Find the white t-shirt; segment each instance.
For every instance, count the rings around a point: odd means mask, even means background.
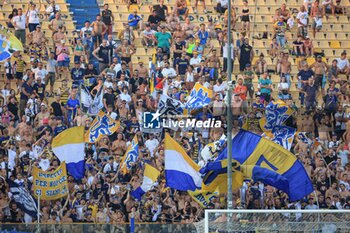
[[[349,67],[349,62],[347,58],[345,59],[338,58],[336,59],[337,61],[337,67],[342,70],[343,69],[346,67]]]
[[[35,77],[36,81],[39,77],[41,78],[41,82],[44,84],[45,84],[45,80],[44,80],[48,73],[48,71],[44,69],[35,68],[34,70],[33,68],[34,75],[35,73]]]
[[[129,94],[127,92],[126,94],[122,93],[119,95],[119,96],[121,100],[124,100],[128,103],[130,103],[132,99],[131,98]]]
[[[143,31],[143,35],[147,36],[151,36],[155,34],[155,31],[151,29],[150,31],[145,30]]]
[[[16,31],[17,30],[22,30],[26,28],[26,16],[24,15],[18,16],[20,15],[13,17],[12,21],[14,25]],[[16,26],[15,24],[16,22]]]
[[[83,33],[82,34],[82,38],[85,38],[86,34],[85,36],[85,33],[88,32],[92,33],[93,29],[92,27],[83,27],[80,29]]]
[[[50,13],[50,16],[53,16],[54,15],[54,7],[53,9],[52,5],[49,5],[46,10],[47,13]],[[59,5],[56,5],[54,6],[56,10],[56,12],[60,11],[60,9]]]
[[[200,64],[201,60],[202,59],[198,57],[196,58],[192,57],[190,60],[190,65],[191,65],[195,66]]]
[[[28,18],[29,18],[28,21],[31,24],[38,24],[40,23],[38,15],[39,15],[39,14],[38,10],[34,9],[36,10],[29,10],[27,14]]]
[[[220,85],[217,84],[213,86],[213,91],[216,92],[220,92],[225,90],[226,88],[226,84],[223,83]]]
[[[297,20],[298,18],[300,22],[304,24],[304,25],[298,23],[298,27],[303,27],[301,26],[307,25],[308,16],[308,12],[306,11],[304,12],[299,12],[297,15]]]
[[[218,1],[216,2],[221,4],[221,7],[223,7],[227,8],[228,6],[228,0],[216,0]]]
[[[172,68],[163,68],[162,73],[164,77],[175,77],[177,75],[176,71]]]

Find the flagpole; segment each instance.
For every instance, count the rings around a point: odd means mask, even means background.
[[[38,224],[41,224],[40,223],[40,195],[38,195],[38,203],[37,207],[38,205],[37,209],[38,207],[37,216],[37,220]],[[41,227],[38,225],[39,229]]]
[[[227,209],[231,209],[233,208],[232,181],[232,111],[231,107],[232,91],[232,66],[231,59],[232,61],[231,53],[232,49],[231,44],[232,44],[231,29],[231,0],[229,0],[228,3],[228,15],[227,38],[227,45],[226,49],[228,49],[227,54],[227,79],[228,83],[227,98],[227,144],[228,158],[227,173],[228,181],[227,179],[228,184],[227,189],[228,187],[227,198]]]

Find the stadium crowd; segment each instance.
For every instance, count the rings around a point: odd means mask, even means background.
[[[24,9],[15,9],[8,17],[8,27],[24,45],[26,54],[30,55],[30,63],[26,63],[22,57],[23,53],[16,53],[4,63],[5,78],[1,90],[0,200],[0,222],[18,223],[26,221],[22,212],[8,193],[7,178],[31,191],[32,183],[31,171],[35,165],[46,171],[55,170],[61,163],[50,150],[52,139],[61,132],[72,126],[83,126],[88,130],[93,119],[83,111],[79,98],[79,87],[83,83],[94,97],[103,88],[103,111],[119,120],[124,126],[112,135],[92,144],[86,144],[85,154],[86,172],[84,179],[76,180],[70,175],[68,179],[69,197],[54,201],[40,201],[41,223],[127,223],[134,214],[136,222],[173,222],[190,223],[200,221],[204,215],[203,208],[185,192],[170,189],[166,185],[164,173],[164,145],[161,134],[146,133],[142,132],[143,112],[156,112],[162,87],[156,90],[157,94],[151,93],[151,74],[155,73],[157,83],[167,83],[169,96],[183,103],[196,82],[214,91],[212,103],[194,114],[197,119],[215,118],[223,122],[223,128],[210,130],[200,129],[190,132],[166,130],[181,144],[192,159],[198,163],[202,160],[200,153],[201,146],[219,139],[226,130],[226,104],[228,48],[227,37],[227,1],[219,0],[216,9],[209,18],[209,22],[196,26],[191,21],[186,0],[176,0],[175,7],[172,13],[164,0],[149,8],[152,14],[145,20],[134,10],[125,21],[124,29],[116,34],[113,30],[114,14],[106,3],[94,22],[86,21],[84,26],[72,41],[68,41],[66,30],[58,5],[52,0],[46,11],[50,22],[49,31],[42,33],[39,6],[32,2]],[[245,0],[242,9],[232,11],[232,30],[241,30],[240,37],[232,42],[231,61],[238,60],[240,73],[236,75],[231,102],[235,135],[244,123],[248,122],[249,130],[262,135],[258,120],[265,115],[264,108],[271,100],[282,99],[296,111],[285,124],[306,133],[307,140],[295,137],[291,150],[303,163],[314,185],[315,192],[295,203],[290,203],[286,194],[260,182],[245,182],[241,189],[234,192],[234,208],[261,209],[350,209],[350,176],[349,145],[350,141],[349,88],[350,65],[345,51],[336,59],[327,63],[321,53],[315,53],[310,34],[316,35],[322,28],[322,17],[329,13],[336,14],[346,13],[340,1],[311,2],[305,0],[295,18],[284,2],[276,12],[269,54],[260,54],[253,64],[254,49],[250,43],[250,13]],[[161,171],[157,185],[143,196],[142,200],[136,200],[129,194],[142,184],[144,163],[148,163]],[[125,175],[117,171],[128,146],[136,134],[139,142],[139,156],[131,171]],[[141,61],[135,66],[132,57],[136,55],[135,30],[141,33],[144,48],[156,48],[156,53],[149,59],[154,67]],[[299,57],[297,80],[299,99],[292,98],[291,91],[292,80],[290,59],[294,57]],[[227,195],[223,194],[211,201],[210,208],[225,208]],[[276,70],[268,70],[264,56],[272,56],[276,64]],[[285,32],[297,29],[297,37],[290,41],[286,41]],[[8,149],[17,153],[14,163],[9,163]],[[280,76],[280,83],[273,83],[270,76],[274,73]],[[38,147],[47,151],[38,156],[32,151]],[[223,23],[213,22],[212,16],[224,17]],[[306,58],[316,56],[316,62],[308,66]],[[216,50],[211,43],[217,40],[222,50]],[[47,45],[52,39],[53,48]],[[135,1],[129,1],[130,8]]]

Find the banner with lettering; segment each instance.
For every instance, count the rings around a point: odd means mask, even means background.
[[[68,189],[67,178],[66,165],[63,161],[60,166],[56,170],[52,172],[47,172],[40,169],[36,167],[33,168],[33,189],[35,197],[41,196],[40,197],[41,200],[53,200],[58,199],[67,195],[68,195]]]
[[[209,208],[209,206],[211,202],[212,199],[217,198],[219,197],[219,193],[216,191],[212,192],[204,190],[197,189],[194,191],[188,191],[189,195],[198,203],[204,208]]]

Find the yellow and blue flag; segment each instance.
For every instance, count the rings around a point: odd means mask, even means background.
[[[84,160],[85,154],[84,129],[84,126],[80,126],[78,127],[74,127],[67,129],[63,131],[53,138],[52,145],[52,150],[56,156],[61,162],[65,161],[68,172],[77,180],[83,178],[85,173],[85,164]]]
[[[283,191],[288,194],[290,201],[296,201],[301,199],[309,194],[313,191],[312,183],[305,169],[300,161],[291,153],[279,145],[267,139],[253,133],[243,130],[241,130],[232,140],[232,157],[241,164],[240,169],[245,177],[256,181],[260,181]],[[217,159],[217,161],[223,160],[227,158],[227,147],[220,154]]]
[[[164,150],[165,156],[165,171],[166,183],[168,187],[183,191],[187,191],[189,190],[194,191],[201,188],[202,184],[202,179],[201,175],[199,171],[199,166],[188,156],[183,147],[179,145],[177,141],[172,138],[167,132],[165,135],[165,146]]]
[[[280,145],[289,151],[290,151],[296,130],[296,129],[291,127],[285,126],[275,126],[272,131],[273,136],[274,137],[270,140]]]
[[[85,141],[89,143],[94,143],[98,141],[104,136],[108,136],[112,134],[118,130],[120,126],[120,122],[116,120],[115,120],[104,112],[100,111],[92,123],[88,131],[86,132],[85,137]]]
[[[135,135],[131,143],[128,147],[126,152],[121,162],[121,164],[120,171],[124,174],[128,173],[131,169],[133,165],[134,164],[135,164],[138,158],[139,153],[138,150],[139,148],[137,135]]]
[[[5,27],[2,25],[0,25],[0,62],[2,62],[11,57],[14,52],[19,51],[23,51],[23,46],[21,42]]]
[[[139,200],[141,200],[142,196],[148,191],[152,189],[160,174],[160,173],[157,169],[150,165],[146,163],[145,165],[143,181],[142,185],[132,192],[131,195],[135,198]]]
[[[271,137],[271,133],[273,129],[274,126],[281,125],[293,114],[294,110],[288,106],[285,102],[281,100],[276,100],[278,101],[272,101],[267,105],[265,110],[266,116],[266,117],[261,118],[260,122],[259,123],[261,128],[267,135]]]
[[[201,108],[209,104],[210,104],[212,97],[213,97],[212,90],[209,89],[198,83],[196,83],[193,88],[187,100],[186,104],[186,108],[191,110]]]

